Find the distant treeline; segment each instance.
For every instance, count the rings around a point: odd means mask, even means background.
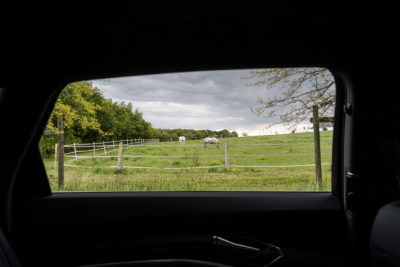
[[[227,130],[218,131],[204,130],[176,129],[154,129],[150,123],[144,120],[143,115],[138,109],[133,110],[132,104],[123,102],[114,102],[110,99],[106,99],[98,88],[94,87],[90,82],[84,81],[69,84],[63,89],[58,98],[48,121],[46,129],[57,132],[57,117],[63,117],[64,125],[64,138],[66,144],[77,143],[86,143],[126,139],[134,139],[138,138],[151,139],[157,138],[161,141],[178,140],[178,137],[183,135],[188,139],[201,139],[208,135],[218,137],[237,137],[238,135],[235,131],[231,132]],[[40,147],[44,156],[51,156],[54,152],[54,146],[57,141],[57,135],[43,135],[40,142]]]
[[[173,140],[177,141],[179,136],[185,136],[187,140],[193,140],[202,139],[208,136],[221,138],[234,137],[238,137],[238,132],[234,131],[231,132],[225,129],[220,131],[206,130],[181,129],[155,129],[156,134],[154,138],[157,138],[161,140],[159,141],[168,141]]]

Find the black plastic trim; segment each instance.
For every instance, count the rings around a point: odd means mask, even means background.
[[[222,267],[233,267],[229,265],[218,263],[200,260],[188,259],[157,259],[155,260],[150,260],[132,261],[112,263],[99,264],[89,265],[79,266],[82,267],[115,267],[144,266],[199,266]]]
[[[216,214],[220,215],[236,213],[295,212],[315,212],[320,215],[325,212],[343,212],[339,199],[330,193],[310,192],[81,192],[72,193],[54,193],[50,196],[32,199],[22,204],[19,209],[21,217],[17,220],[24,224],[29,220],[29,227],[50,227],[78,225],[82,222],[88,223],[92,222],[97,223],[124,220],[131,220],[137,218],[144,218],[170,216],[181,216]]]

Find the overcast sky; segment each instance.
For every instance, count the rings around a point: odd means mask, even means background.
[[[267,90],[263,87],[252,87],[246,86],[246,80],[241,78],[248,74],[250,70],[234,70],[232,71],[211,71],[164,74],[117,78],[92,81],[93,85],[100,89],[106,98],[110,98],[114,101],[120,101],[131,102],[134,109],[138,108],[145,120],[151,123],[153,127],[173,129],[179,128],[188,129],[203,129],[236,131],[240,134],[245,131],[250,135],[270,134],[288,132],[287,127],[278,126],[266,129],[264,128],[272,121],[256,116],[250,111],[250,107],[255,106],[258,96],[264,99],[272,94],[280,93],[279,89]],[[298,126],[298,131],[309,128],[310,124]]]

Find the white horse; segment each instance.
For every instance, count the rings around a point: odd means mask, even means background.
[[[179,143],[180,145],[185,144],[186,138],[184,136],[180,136],[179,139]]]
[[[219,147],[219,140],[218,138],[210,137],[209,136],[205,138],[204,141],[204,148],[207,149],[207,144],[215,144],[218,149]]]

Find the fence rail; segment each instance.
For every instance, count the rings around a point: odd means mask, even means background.
[[[140,166],[123,166],[123,168],[140,169],[151,169],[172,170],[194,169],[218,168],[223,167],[227,167],[224,165],[216,165],[214,166],[202,166],[180,167],[158,167],[150,166],[152,167]],[[314,164],[301,164],[299,165],[280,165],[268,166],[246,165],[230,165],[230,167],[235,167],[254,168],[280,168],[301,167],[312,167],[316,165]],[[102,167],[89,166],[75,165],[69,164],[65,164],[63,165],[67,167],[88,168],[118,168],[118,166],[100,166]],[[331,163],[321,163],[321,165],[331,165]]]
[[[159,142],[159,139],[122,139],[120,140],[116,140],[104,142],[83,143],[77,144],[72,144],[64,145],[64,147],[71,147],[73,148],[74,146],[79,147],[93,147],[94,145],[97,146],[102,146],[105,144],[115,144],[113,143],[119,144],[119,142],[122,142],[128,144],[140,144],[152,142]]]
[[[77,153],[84,153],[93,152],[94,156],[96,156],[96,151],[102,150],[105,153],[100,153],[97,155],[107,154],[107,149],[112,148],[114,152],[115,151],[116,146],[117,148],[122,141],[123,146],[126,147],[142,145],[148,143],[154,143],[159,142],[159,139],[127,139],[123,140],[115,140],[106,142],[96,143],[97,142],[90,143],[86,143],[78,144],[74,143],[72,144],[64,145],[64,148],[70,148],[74,150],[70,152],[64,152],[64,153],[67,157],[71,157],[69,155],[73,154],[76,159],[77,159],[82,156],[78,156]],[[79,150],[76,148],[87,148],[89,149]]]
[[[207,157],[225,157],[225,154],[219,154],[217,155],[181,155],[163,156],[141,155],[124,155],[121,157],[132,158],[186,158]],[[314,153],[300,153],[296,154],[251,154],[239,155],[231,154],[228,156],[233,157],[249,157],[270,156],[297,156],[310,155],[314,155]],[[82,158],[118,158],[118,155],[102,156],[77,156],[71,155],[66,153],[65,157]],[[332,153],[320,153],[327,155]],[[69,152],[72,153],[74,152]]]
[[[236,146],[280,146],[303,145],[308,145],[315,144],[311,142],[307,143],[290,143],[268,144],[230,144],[226,143],[221,145],[225,146],[225,154],[207,155],[123,155],[123,148],[130,147],[201,147],[204,145],[166,145],[150,144],[153,143],[158,143],[159,139],[131,139],[129,140],[123,140],[103,142],[101,143],[73,144],[65,145],[66,148],[73,148],[73,151],[65,153],[65,157],[70,158],[74,158],[76,162],[80,159],[107,158],[114,159],[118,159],[118,164],[115,166],[102,166],[98,167],[94,166],[87,166],[72,164],[63,164],[67,167],[86,168],[117,168],[146,169],[180,170],[185,169],[200,169],[225,167],[228,171],[230,167],[243,168],[279,168],[306,167],[315,166],[315,163],[306,164],[272,165],[250,165],[230,164],[229,159],[231,157],[273,157],[296,156],[314,155],[314,153],[290,153],[284,154],[280,153],[270,154],[229,154],[229,147]],[[225,157],[225,165],[202,166],[184,167],[168,167],[146,166],[122,166],[122,158],[221,158]],[[108,155],[106,154],[118,150],[119,151],[118,155]],[[77,155],[80,153],[88,153],[90,152],[94,153],[91,155]],[[80,150],[76,148],[90,148],[92,149]],[[320,165],[328,165],[331,163],[323,163]],[[100,149],[102,152],[96,154]],[[107,149],[112,149],[112,151],[107,151]],[[329,153],[320,153],[323,154],[331,154]]]

